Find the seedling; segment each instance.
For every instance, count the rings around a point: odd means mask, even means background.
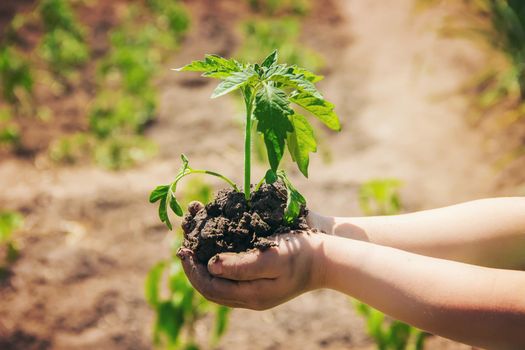
[[[291,223],[296,219],[306,202],[304,198],[291,183],[284,170],[278,168],[287,147],[292,159],[304,176],[308,178],[309,155],[317,150],[317,144],[312,127],[305,116],[298,113],[295,108],[299,107],[316,117],[332,130],[340,131],[340,122],[334,110],[334,105],[325,100],[314,84],[323,78],[303,68],[292,65],[278,63],[278,54],[275,50],[263,60],[262,64],[245,64],[232,59],[228,59],[215,55],[206,55],[204,60],[193,62],[175,71],[185,71],[202,72],[204,77],[217,78],[222,80],[213,92],[210,98],[216,98],[235,91],[240,91],[244,101],[246,112],[244,138],[244,185],[242,189],[246,201],[250,205],[251,193],[251,149],[254,120],[257,125],[256,129],[263,137],[270,167],[263,178],[255,186],[256,191],[264,183],[271,184],[279,180],[283,183],[287,191],[287,198],[284,219],[287,223]],[[171,184],[158,186],[152,191],[149,199],[151,203],[159,201],[159,218],[172,230],[172,225],[169,218],[168,207],[178,216],[184,215],[182,209],[176,198],[176,191],[179,181],[188,175],[196,173],[202,173],[218,177],[224,181],[237,192],[242,190],[231,180],[218,172],[191,168],[187,157],[182,155],[182,167]]]

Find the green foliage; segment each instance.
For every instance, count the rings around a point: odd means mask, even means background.
[[[157,26],[163,29],[168,29],[171,35],[172,35],[179,39],[188,30],[190,23],[189,16],[184,6],[178,1],[154,0],[147,0],[147,3],[151,10],[157,14]]]
[[[479,103],[481,108],[487,108],[492,107],[507,97],[517,95],[522,102],[525,97],[525,2],[518,0],[473,0],[463,2],[461,16],[457,18],[451,17],[443,31],[449,35],[458,35],[486,43],[503,54],[507,63],[504,67],[497,63],[492,62],[489,70],[481,75],[476,83],[479,93]],[[418,0],[418,4],[422,6],[435,5],[439,1],[433,0]]]
[[[152,91],[144,91],[144,94],[140,96],[129,94],[121,90],[110,90],[108,89],[100,93],[94,102],[89,115],[90,131],[96,136],[102,139],[119,134],[138,134],[142,133],[146,124],[152,119],[156,109],[156,94]]]
[[[88,48],[83,40],[78,38],[67,31],[63,29],[57,29],[44,35],[41,45],[40,50],[42,56],[50,65],[54,73],[65,75],[69,74],[71,71],[87,62],[89,58],[89,53]]]
[[[175,196],[175,194],[179,181],[186,176],[192,174],[205,174],[215,176],[225,181],[237,191],[239,190],[236,185],[228,178],[220,174],[211,171],[195,169],[189,166],[189,160],[184,154],[181,155],[182,165],[174,180],[171,184],[157,186],[150,194],[149,201],[152,203],[159,202],[158,214],[161,221],[171,230],[172,226],[169,216],[168,206],[174,214],[180,217],[183,215],[182,209]]]
[[[389,320],[386,315],[376,310],[365,304],[356,301],[354,304],[358,312],[367,319],[367,333],[373,338],[376,343],[378,350],[422,350],[424,347],[424,341],[427,334],[411,326],[396,320]]]
[[[170,260],[163,260],[154,265],[148,274],[145,284],[145,295],[147,301],[157,314],[154,326],[154,340],[156,344],[171,349],[198,349],[195,337],[195,329],[197,322],[210,312],[215,314],[215,321],[211,335],[210,344],[216,344],[227,328],[229,309],[209,302],[197,293],[186,278],[179,259],[174,254]],[[185,205],[192,200],[197,200],[203,202],[210,202],[212,195],[211,187],[201,182],[194,181],[187,186],[183,196]],[[150,199],[157,200],[164,197],[170,186],[159,186],[152,194]],[[181,229],[177,229],[175,236],[174,248],[181,244],[182,234]]]
[[[9,47],[5,46],[0,48],[0,79],[2,94],[6,101],[12,104],[17,104],[20,100],[20,94],[24,93],[28,95],[32,95],[33,85],[33,80],[29,64],[22,56]]]
[[[93,155],[95,163],[104,168],[111,170],[120,170],[130,168],[147,160],[154,156],[158,150],[156,144],[140,135],[121,135],[106,139],[97,141],[94,148]]]
[[[69,32],[73,35],[79,38],[83,35],[81,28],[79,27],[73,11],[70,5],[70,2],[66,0],[41,0],[39,6],[39,12],[46,32],[52,32],[58,29],[61,29]]]
[[[154,85],[154,78],[163,58],[162,52],[166,48],[174,48],[190,23],[182,4],[157,0],[148,2],[149,8],[153,11],[156,25],[136,26],[136,22],[144,12],[142,7],[128,6],[122,24],[110,33],[110,49],[106,56],[98,62],[98,92],[88,112],[89,124],[89,133],[80,133],[64,137],[56,141],[50,148],[50,158],[58,162],[73,163],[81,159],[91,159],[97,164],[107,169],[116,170],[128,168],[153,156],[157,151],[157,147],[142,136],[145,128],[153,119],[157,110],[157,91]]]
[[[316,88],[314,82],[322,78],[302,68],[293,65],[279,64],[276,49],[259,64],[245,64],[232,59],[227,59],[214,55],[207,55],[204,60],[193,62],[176,70],[200,72],[206,77],[222,79],[210,97],[215,98],[239,90],[243,97],[246,106],[245,155],[244,191],[246,199],[249,201],[251,194],[250,188],[252,120],[256,121],[256,130],[263,136],[272,176],[266,176],[257,185],[256,190],[264,180],[281,178],[287,189],[288,197],[286,211],[286,221],[293,221],[299,213],[301,205],[305,204],[304,198],[291,183],[284,173],[278,169],[287,145],[292,158],[304,176],[308,176],[309,155],[317,150],[317,144],[312,127],[304,116],[295,112],[293,102],[333,129],[340,130],[339,120],[334,111],[334,105],[326,101]],[[191,173],[205,173],[222,178],[236,190],[236,185],[224,176],[210,171],[192,169],[189,165],[186,157],[182,156],[183,166],[171,184],[158,187],[152,193],[150,199],[151,203],[159,201],[159,217],[171,230],[167,207],[175,197],[175,192],[178,181]],[[180,211],[172,210],[175,214],[180,216]]]
[[[322,57],[314,51],[301,44],[299,38],[301,25],[297,18],[286,17],[284,18],[259,18],[247,21],[242,24],[242,29],[244,36],[243,42],[236,56],[240,61],[252,62],[262,60],[270,50],[278,49],[281,59],[291,65],[301,66],[313,71],[317,71],[324,66]]]
[[[18,126],[12,121],[12,114],[11,109],[7,108],[0,108],[0,147],[4,145],[15,148],[19,146],[20,142],[20,134]]]
[[[401,181],[397,179],[375,179],[362,184],[359,190],[359,202],[361,209],[365,215],[391,215],[398,214],[402,209],[398,190],[403,186]]]
[[[23,217],[19,214],[15,212],[5,211],[0,211],[0,254],[3,258],[0,262],[0,279],[5,277],[8,273],[9,265],[15,261],[19,254],[18,250],[12,236],[14,232],[23,226]]]
[[[58,76],[62,77],[66,77],[75,69],[87,62],[90,55],[85,40],[84,30],[75,17],[73,10],[67,0],[42,0],[39,5],[38,9],[43,23],[45,32],[40,47],[40,52],[42,56],[48,63],[53,73]]]
[[[281,12],[290,12],[294,14],[300,15],[304,15],[309,11],[311,7],[310,0],[247,0],[250,6],[253,10],[262,12],[268,15],[272,15]]]
[[[89,158],[90,153],[93,146],[93,141],[89,134],[85,133],[77,133],[62,137],[54,141],[49,148],[49,155],[52,160],[59,163],[69,164],[73,164],[84,158]]]
[[[128,168],[145,161],[157,153],[157,146],[151,141],[139,135],[116,135],[110,138],[104,139],[99,139],[89,133],[75,133],[75,134],[64,136],[54,141],[49,148],[49,155],[52,160],[58,163],[67,164],[74,164],[80,161],[92,160],[98,165],[109,170],[120,170]]]
[[[283,182],[286,188],[288,193],[284,220],[289,223],[293,222],[298,216],[300,212],[301,207],[306,205],[306,200],[297,190],[292,184],[288,178],[283,170],[278,170],[276,174],[279,179]],[[271,173],[272,171],[270,168],[269,173],[265,174],[265,179],[271,183],[274,177]]]
[[[518,0],[489,0],[488,4],[492,26],[495,34],[488,37],[492,45],[502,50],[507,56],[513,67],[512,70],[519,87],[521,98],[525,100],[525,2]]]
[[[128,25],[124,25],[123,27],[114,31],[110,36],[111,48],[108,54],[100,64],[99,71],[102,76],[107,80],[102,82],[112,85],[120,86],[127,92],[134,94],[139,94],[144,90],[151,90],[152,78],[160,61],[160,57],[155,50],[150,50],[154,43],[156,31],[154,27],[148,26],[139,31],[128,30]]]
[[[368,333],[374,340],[379,350],[422,350],[424,346],[424,341],[427,334],[409,325],[399,321],[390,319],[384,314],[359,301],[354,301],[354,305],[359,314],[365,317]],[[401,203],[399,194],[399,190],[402,185],[401,181],[394,179],[375,179],[362,184],[359,190],[359,201],[361,209],[365,215],[391,215],[398,214],[401,210]]]

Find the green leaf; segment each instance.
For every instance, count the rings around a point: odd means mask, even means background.
[[[299,169],[305,177],[308,177],[309,153],[313,153],[317,151],[317,143],[315,138],[313,129],[305,117],[299,114],[290,114],[290,120],[293,126],[294,131],[288,134],[287,145],[288,145],[288,149],[292,158],[297,164]]]
[[[267,184],[271,184],[277,181],[277,175],[275,171],[271,169],[268,169],[265,175],[265,181]]]
[[[272,66],[277,63],[278,57],[278,51],[276,50],[274,50],[271,54],[266,57],[262,63],[261,66],[268,68]]]
[[[257,77],[257,73],[251,68],[250,68],[240,72],[236,72],[232,74],[219,84],[214,91],[211,96],[211,98],[216,98],[222,96],[243,86],[250,82],[252,78]]]
[[[11,238],[14,231],[20,228],[23,224],[23,217],[19,214],[15,212],[0,212],[0,244],[4,242],[8,242]]]
[[[264,139],[270,164],[272,170],[276,171],[284,153],[287,132],[293,132],[293,127],[287,116],[293,112],[290,108],[285,92],[275,86],[270,82],[264,82],[261,89],[256,92],[254,115],[258,121],[257,126],[257,131],[263,134]]]
[[[177,201],[175,197],[171,196],[170,197],[170,201],[169,203],[172,210],[177,216],[182,217],[183,215],[183,211],[180,205]]]
[[[169,190],[170,185],[160,185],[162,186],[157,186],[150,194],[149,201],[150,203],[154,203],[160,199],[166,197],[167,194]]]
[[[191,63],[180,68],[175,69],[173,70],[180,71],[184,71],[203,72],[203,76],[215,78],[225,78],[229,76],[234,72],[238,72],[242,69],[242,65],[236,61],[232,59],[226,59],[221,57],[217,55],[206,55],[204,60],[196,61],[191,62]]]
[[[267,79],[272,76],[275,75],[293,74],[294,71],[293,68],[285,64],[274,64],[268,68],[263,76],[263,78]]]
[[[305,92],[319,99],[323,99],[323,96],[319,93],[314,84],[310,81],[303,75],[299,75],[292,73],[286,73],[282,74],[276,73],[269,77],[270,80],[278,82],[282,84],[286,87],[296,89],[301,92]]]
[[[306,110],[311,113],[320,120],[327,126],[332,130],[339,131],[341,128],[338,116],[334,111],[334,105],[331,103],[321,98],[316,97],[311,94],[304,92],[296,94],[294,94],[288,98],[290,101],[300,106]]]
[[[189,161],[186,155],[185,154],[181,154],[181,159],[183,163],[183,168],[187,168],[188,166]]]
[[[305,79],[313,83],[315,83],[324,79],[324,76],[317,75],[310,71],[301,67],[293,66],[293,72],[297,75],[303,75]]]
[[[169,230],[172,230],[172,225],[169,219],[167,208],[166,197],[165,197],[161,199],[158,211],[159,217],[161,221],[161,222],[165,223]]]
[[[145,296],[146,300],[151,306],[156,307],[158,304],[160,299],[160,295],[159,291],[160,283],[165,266],[165,262],[161,261],[152,267],[148,273],[145,284]]]
[[[155,333],[155,339],[158,344],[159,340],[159,333],[163,334],[168,338],[168,342],[172,344],[176,344],[182,328],[184,324],[184,314],[182,308],[174,306],[170,301],[165,301],[160,303],[157,308],[157,317]]]
[[[287,223],[293,223],[298,216],[300,212],[301,206],[307,205],[305,199],[292,184],[282,169],[277,172],[278,177],[282,180],[287,190],[287,201],[285,210],[285,214],[284,218]]]

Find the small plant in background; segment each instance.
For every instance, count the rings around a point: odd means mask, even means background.
[[[27,98],[32,95],[34,83],[29,64],[25,59],[12,48],[7,46],[0,47],[0,80],[3,98],[9,103],[16,106]]]
[[[179,227],[174,234],[172,257],[168,260],[163,260],[154,265],[148,274],[145,284],[146,299],[156,313],[156,318],[154,326],[154,342],[168,349],[198,349],[195,336],[197,323],[208,314],[213,314],[215,319],[210,341],[211,345],[215,345],[226,330],[229,312],[229,308],[209,302],[194,290],[184,274],[180,261],[175,254],[182,241],[182,231]],[[197,200],[203,202],[209,202],[212,197],[212,188],[195,177],[188,184],[184,192],[184,205],[188,204],[190,200]]]
[[[520,97],[522,101],[525,99],[525,2],[517,0],[491,0],[486,2],[482,9],[488,13],[493,31],[484,34],[485,38],[496,48],[500,50],[504,53],[511,64],[511,68],[507,73],[514,81],[517,85]],[[509,79],[502,79],[503,83]],[[478,4],[478,6],[483,7],[483,5]]]
[[[247,0],[252,10],[265,13],[267,15],[273,15],[277,13],[282,12],[291,13],[299,15],[304,15],[310,10],[311,6],[310,0]]]
[[[178,42],[189,28],[190,22],[189,15],[185,7],[178,1],[151,0],[147,0],[147,4],[152,11],[157,15],[156,22],[157,20],[157,26],[161,31],[165,31],[167,29],[174,42]]]
[[[50,158],[60,163],[72,163],[85,159],[90,159],[100,166],[113,170],[128,168],[149,158],[156,154],[157,148],[155,144],[143,136],[146,126],[152,122],[157,112],[157,92],[154,79],[168,50],[176,49],[189,26],[189,17],[182,3],[156,0],[149,0],[146,7],[135,5],[128,6],[118,27],[109,33],[110,47],[109,51],[97,64],[97,95],[88,111],[89,129],[87,133],[81,133],[64,137],[54,142],[50,148]],[[136,23],[138,19],[151,21],[153,24],[137,27]]]
[[[18,126],[14,123],[12,119],[13,119],[11,109],[7,107],[3,107],[5,108],[0,108],[0,148],[3,146],[9,147],[16,150],[20,147],[20,135]]]
[[[424,347],[424,342],[428,334],[400,321],[390,319],[383,313],[359,301],[354,301],[355,307],[358,313],[365,317],[366,323],[367,331],[377,345],[378,350],[422,350]],[[399,190],[402,185],[401,181],[394,179],[377,179],[366,182],[359,188],[359,201],[362,212],[366,215],[391,215],[398,214],[401,210],[401,203],[399,194]]]
[[[17,230],[22,227],[23,219],[21,215],[15,212],[5,211],[0,211],[0,279],[7,277],[9,273],[9,266],[19,257],[19,251],[13,238],[13,233]]]
[[[366,215],[392,215],[399,214],[402,208],[399,194],[399,190],[402,186],[402,182],[397,179],[377,179],[368,181],[361,185],[359,192],[359,203],[361,211]]]
[[[41,42],[40,51],[41,55],[47,62],[52,73],[65,84],[65,78],[69,78],[74,71],[80,66],[87,62],[89,58],[89,51],[85,41],[85,37],[84,30],[75,17],[74,13],[68,1],[64,0],[41,0],[38,9],[42,20],[45,32]]]

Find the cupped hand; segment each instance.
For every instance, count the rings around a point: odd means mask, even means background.
[[[241,253],[221,253],[210,259],[207,266],[198,262],[191,250],[181,248],[178,254],[182,261],[185,272],[193,286],[207,299],[226,306],[262,310],[273,307],[291,299],[303,293],[323,286],[323,234],[317,233],[301,232],[274,236],[270,238],[278,244],[263,251],[257,249]]]

